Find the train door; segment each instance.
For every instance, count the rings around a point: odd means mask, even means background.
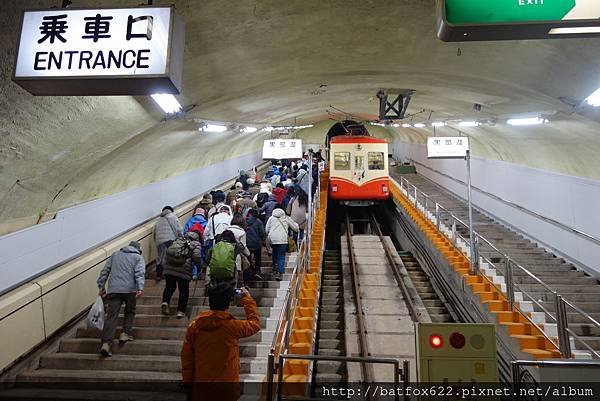
[[[358,144],[355,149],[353,161],[353,177],[358,185],[362,184],[366,179],[365,156],[362,150],[362,145]]]

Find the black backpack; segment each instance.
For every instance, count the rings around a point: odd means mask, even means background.
[[[264,193],[259,193],[257,196],[257,205],[258,207],[262,207],[268,200],[269,199],[269,195],[270,194],[262,192]]]

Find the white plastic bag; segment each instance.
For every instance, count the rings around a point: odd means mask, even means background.
[[[88,328],[94,328],[100,331],[103,329],[105,315],[104,304],[103,300],[99,295],[89,312],[87,316],[87,322]]]

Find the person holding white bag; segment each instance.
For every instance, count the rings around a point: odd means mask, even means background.
[[[129,245],[112,254],[101,271],[97,283],[100,296],[105,298],[106,315],[101,336],[102,345],[100,353],[105,357],[112,356],[111,347],[116,330],[119,312],[123,303],[125,303],[123,329],[118,340],[123,343],[133,340],[132,331],[135,314],[136,300],[143,295],[145,270],[145,261],[142,256],[141,245],[136,241],[131,241]],[[108,287],[104,288],[108,281]]]

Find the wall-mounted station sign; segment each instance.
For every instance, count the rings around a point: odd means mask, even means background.
[[[269,139],[264,141],[263,150],[263,159],[271,159],[275,160],[284,159],[301,159],[303,156],[303,151],[302,140],[298,139]]]
[[[134,8],[91,9],[60,9],[25,11],[22,20],[21,31],[13,80],[34,95],[147,95],[157,93],[180,94],[182,75],[185,26],[172,7],[138,7]]]
[[[437,0],[438,14],[438,37],[446,42],[501,40],[537,39],[600,36],[600,0]]]
[[[465,158],[469,149],[469,137],[428,137],[427,146],[427,158]]]

